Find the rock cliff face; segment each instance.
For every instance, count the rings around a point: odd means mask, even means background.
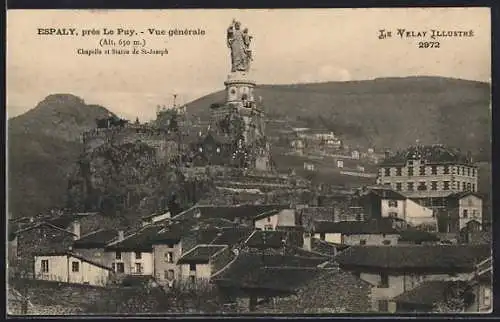
[[[208,178],[187,178],[173,165],[158,162],[155,156],[156,150],[143,143],[129,143],[121,145],[114,145],[112,141],[89,153],[81,156],[78,164],[71,176],[68,186],[68,207],[82,211],[101,211],[109,215],[120,217],[134,221],[140,217],[170,207],[169,203],[175,194],[180,208],[188,207],[199,199],[201,195],[211,187]]]

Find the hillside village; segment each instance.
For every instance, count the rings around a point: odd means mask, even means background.
[[[372,147],[350,146],[346,137],[328,129],[266,119],[266,111],[254,96],[255,83],[247,65],[232,71],[225,82],[225,101],[205,106],[211,116],[205,124],[189,117],[186,107],[175,104],[169,109],[158,109],[157,120],[146,123],[122,119],[112,115],[96,119],[94,127],[81,133],[82,152],[68,181],[68,206],[34,215],[10,219],[8,225],[9,310],[11,314],[190,313],[257,313],[261,314],[332,313],[489,312],[492,308],[492,268],[490,210],[485,207],[490,191],[480,191],[478,166],[471,154],[451,146],[418,143],[396,151]]]

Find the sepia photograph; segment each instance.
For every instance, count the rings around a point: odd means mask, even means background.
[[[420,313],[488,314],[492,312],[492,204],[491,27],[490,8],[412,8],[103,10],[7,10],[6,29],[6,303],[8,316],[232,316],[381,314],[391,316]]]

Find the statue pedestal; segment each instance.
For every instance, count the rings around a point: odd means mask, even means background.
[[[233,72],[228,75],[227,80],[223,83],[226,87],[226,103],[243,103],[245,102],[253,105],[254,99],[254,90],[256,83],[250,76],[248,72],[236,71],[238,72]]]

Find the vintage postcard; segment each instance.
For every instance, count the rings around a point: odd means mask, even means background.
[[[189,315],[407,313],[490,313],[492,309],[491,94],[491,39],[490,8],[430,8],[199,10],[7,10],[7,86],[8,254],[7,309],[9,315],[80,315],[141,314]]]

